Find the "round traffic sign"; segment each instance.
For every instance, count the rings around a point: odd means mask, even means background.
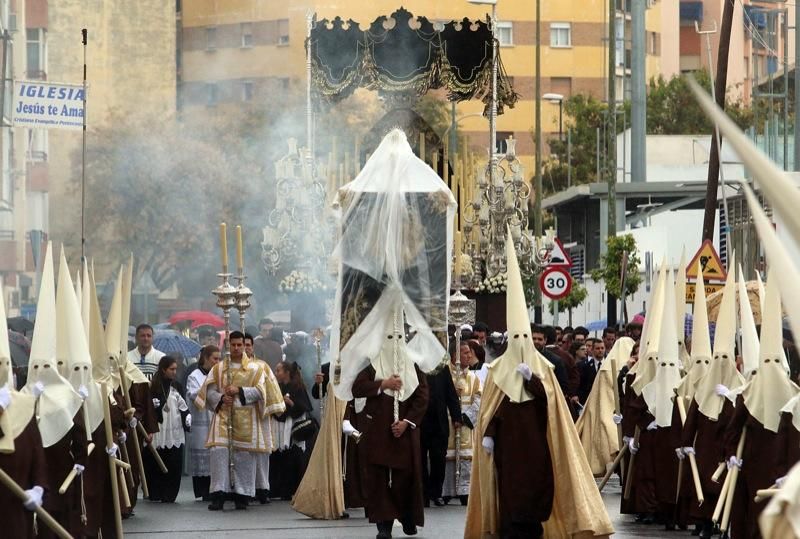
[[[558,300],[567,296],[571,289],[572,283],[572,279],[566,268],[562,267],[554,266],[546,269],[542,274],[540,278],[540,288],[543,294],[552,300]]]

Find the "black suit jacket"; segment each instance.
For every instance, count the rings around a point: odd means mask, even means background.
[[[428,407],[422,423],[422,432],[423,444],[429,446],[447,444],[450,426],[448,415],[454,420],[461,421],[461,409],[459,399],[454,386],[450,372],[447,367],[442,367],[437,373],[427,375],[429,396]]]
[[[593,386],[597,373],[594,366],[593,359],[587,357],[587,358],[579,362],[578,367],[580,374],[580,382],[578,392],[579,401],[583,404],[585,403]]]
[[[554,366],[554,373],[565,398],[569,398],[569,392],[567,368],[562,359],[554,352],[545,348],[539,352]]]

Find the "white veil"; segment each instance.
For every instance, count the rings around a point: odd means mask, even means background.
[[[334,254],[340,264],[332,331],[331,350],[339,352],[339,357],[334,356],[334,383],[337,397],[346,400],[351,398],[351,386],[357,375],[380,351],[391,315],[401,305],[411,338],[407,346],[408,357],[424,371],[430,371],[440,364],[446,356],[447,305],[449,296],[451,246],[456,202],[448,187],[430,167],[415,156],[402,131],[394,128],[383,140],[355,180],[342,187],[339,192],[341,238]]]

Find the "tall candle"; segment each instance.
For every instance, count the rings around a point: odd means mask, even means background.
[[[443,156],[443,179],[446,184],[452,188],[450,184],[449,163],[449,145],[447,140],[444,145]]]
[[[227,244],[227,226],[224,222],[220,224],[220,241],[221,255],[222,267],[223,273],[227,273],[228,267]]]
[[[243,272],[243,250],[242,229],[241,225],[236,225],[236,243],[237,265],[237,269],[239,270],[239,274]]]
[[[426,160],[425,143],[425,136],[424,132],[420,132],[419,137],[419,157],[422,161],[427,162]]]
[[[462,273],[462,262],[461,258],[462,248],[462,236],[460,231],[455,231],[455,273],[456,277],[460,277]]]

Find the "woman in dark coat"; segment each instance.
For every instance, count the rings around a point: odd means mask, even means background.
[[[275,440],[276,450],[270,457],[270,496],[288,500],[293,496],[305,471],[308,458],[306,443],[315,433],[316,425],[310,417],[312,406],[307,391],[297,364],[283,361],[276,364],[275,375],[284,396],[287,412],[273,417],[277,423]],[[306,421],[311,421],[311,425],[301,429]]]

